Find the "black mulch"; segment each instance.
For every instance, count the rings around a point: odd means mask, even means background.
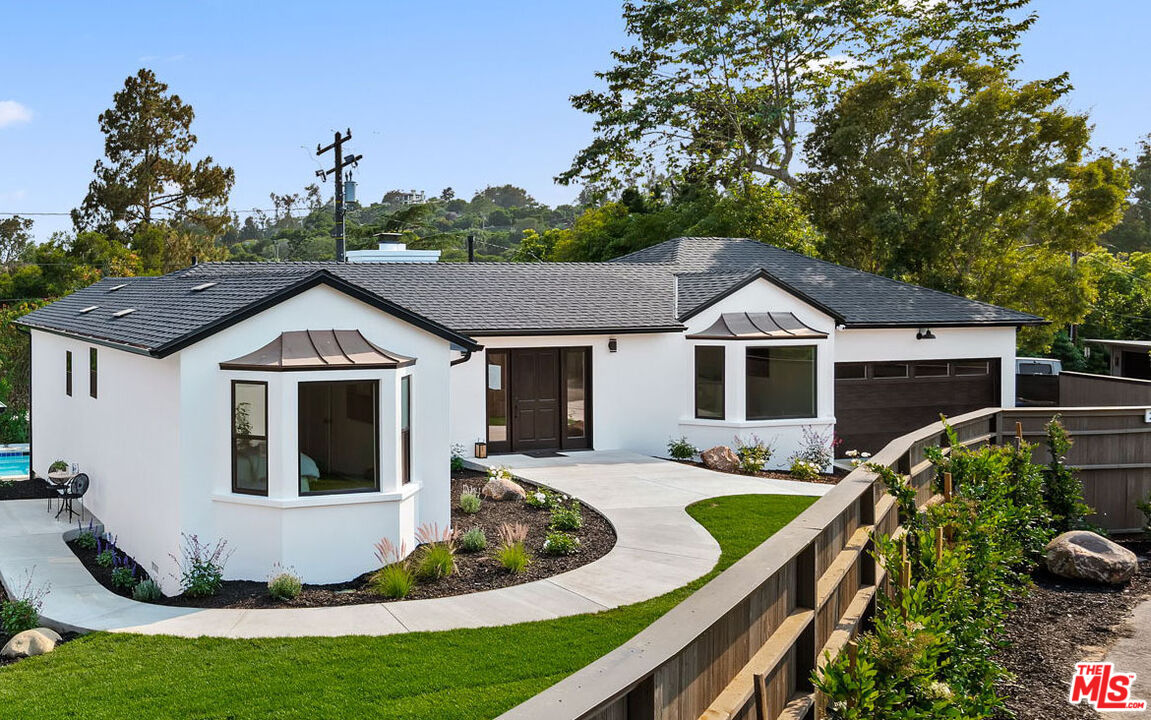
[[[1151,542],[1122,542],[1141,557],[1139,572],[1126,586],[1106,587],[1059,578],[1041,570],[1034,575],[1035,585],[1011,615],[1007,624],[1007,639],[1010,644],[999,653],[998,660],[1015,676],[999,683],[998,690],[1017,720],[1073,720],[1102,717],[1087,705],[1073,706],[1067,700],[1076,662],[1100,658],[1119,637],[1118,630],[1134,606],[1151,595]]]
[[[55,492],[46,481],[40,478],[36,479],[0,481],[0,500],[43,499],[56,496]]]
[[[583,526],[572,533],[581,540],[581,549],[576,555],[557,557],[546,556],[541,552],[551,518],[548,510],[531,508],[519,501],[484,501],[481,510],[475,515],[466,515],[458,508],[458,499],[465,487],[481,488],[486,479],[483,473],[465,470],[452,474],[452,524],[461,533],[474,527],[483,527],[488,540],[488,550],[473,554],[456,551],[457,570],[452,576],[429,582],[418,582],[407,599],[443,597],[487,590],[529,582],[562,573],[591,562],[605,555],[615,544],[615,534],[607,520],[585,505],[582,512]],[[275,601],[268,596],[266,581],[226,581],[220,593],[210,598],[190,598],[179,596],[161,599],[160,604],[186,607],[233,608],[315,607],[375,603],[386,601],[369,588],[370,572],[348,582],[328,585],[305,585],[300,595],[292,601]],[[529,527],[527,546],[534,558],[525,573],[514,575],[506,573],[490,555],[498,541],[497,530],[502,523],[523,523]],[[131,593],[111,588],[111,570],[95,565],[95,551],[85,551],[70,543],[73,550],[100,583],[110,590],[126,596]],[[529,493],[537,488],[529,483],[520,482]]]

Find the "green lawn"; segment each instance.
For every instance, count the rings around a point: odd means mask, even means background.
[[[722,546],[722,556],[713,573],[683,588],[648,601],[599,613],[503,627],[392,636],[254,640],[188,639],[95,633],[64,645],[54,653],[0,669],[0,719],[80,718],[84,720],[185,718],[198,720],[392,718],[491,718],[535,694],[626,641],[791,520],[816,498],[748,495],[706,500],[689,507],[688,512],[709,530]]]

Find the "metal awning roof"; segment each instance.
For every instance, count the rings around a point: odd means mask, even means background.
[[[1103,345],[1144,350],[1151,350],[1151,340],[1125,340],[1095,339],[1087,338],[1082,341],[1085,342],[1094,343]]]
[[[415,359],[387,351],[371,343],[357,330],[304,330],[285,332],[264,346],[248,354],[219,364],[224,370],[286,371],[394,368],[410,366],[415,363]]]
[[[827,334],[805,324],[792,313],[786,312],[742,313],[724,313],[708,328],[698,333],[686,336],[690,339],[741,340],[817,339],[826,338]]]

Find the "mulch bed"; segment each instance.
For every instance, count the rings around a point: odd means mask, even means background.
[[[56,497],[56,493],[49,485],[47,481],[40,478],[36,479],[0,481],[0,500],[44,499]]]
[[[999,652],[998,659],[1014,677],[998,683],[998,691],[1018,720],[1075,720],[1102,716],[1086,705],[1072,706],[1067,699],[1075,663],[1086,660],[1101,659],[1106,651],[1119,637],[1119,628],[1134,606],[1151,595],[1151,541],[1119,541],[1140,556],[1139,572],[1125,587],[1107,587],[1060,578],[1039,569],[1034,576],[1035,584],[1008,619],[1006,640],[1011,644]]]
[[[817,484],[826,484],[835,485],[849,473],[835,467],[833,474],[821,474],[814,479],[806,480],[801,480],[792,476],[788,473],[782,471],[764,470],[753,473],[731,472],[725,473],[749,477],[757,477],[775,479],[790,480],[798,482],[809,482]],[[688,460],[679,460],[668,458],[662,458],[683,464],[690,465],[719,472],[725,472],[714,468],[708,468],[703,462]]]
[[[541,553],[550,520],[549,510],[532,508],[519,501],[484,501],[481,510],[475,515],[464,514],[458,507],[458,499],[465,487],[481,488],[487,476],[469,469],[452,473],[452,525],[461,533],[474,527],[483,527],[488,539],[488,550],[472,554],[456,551],[457,572],[451,576],[430,582],[418,582],[407,599],[437,598],[489,590],[529,582],[562,573],[592,562],[606,554],[615,545],[615,533],[606,519],[585,505],[582,512],[583,526],[573,533],[581,542],[580,552],[570,556],[552,557]],[[292,601],[277,601],[268,597],[266,581],[226,581],[220,593],[208,598],[189,598],[182,596],[161,599],[160,604],[185,607],[214,608],[256,608],[317,607],[387,602],[369,588],[370,572],[345,583],[325,585],[305,585],[300,595]],[[526,545],[534,557],[526,571],[518,575],[506,573],[490,555],[498,541],[497,530],[502,523],[521,523],[530,527]],[[73,550],[100,583],[110,590],[126,596],[131,594],[115,590],[110,584],[111,570],[95,565],[95,552],[83,550],[70,543]],[[537,488],[532,484],[517,480],[529,493]]]

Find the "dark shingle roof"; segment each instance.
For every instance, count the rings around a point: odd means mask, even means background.
[[[1042,319],[1036,316],[905,283],[827,262],[752,240],[725,238],[695,237],[675,239],[616,259],[612,263],[667,267],[694,275],[712,273],[733,277],[733,289],[748,279],[748,272],[762,271],[770,279],[827,311],[847,326],[862,327],[948,325],[1017,325],[1042,323]],[[708,298],[700,299],[703,280],[694,280],[685,285],[681,281],[679,310],[681,320],[705,306]]]
[[[105,279],[21,318],[25,326],[89,338],[156,355],[165,355],[316,284],[325,283],[424,327],[464,347],[476,346],[468,335],[563,334],[679,331],[683,320],[758,277],[766,277],[849,326],[1008,325],[1040,323],[1040,318],[846,268],[749,240],[717,238],[678,238],[607,263],[395,263],[373,264],[329,263],[205,263],[160,277]],[[131,307],[136,311],[118,318],[113,314]],[[79,311],[92,305],[99,307],[86,314]],[[193,289],[214,282],[201,292]]]

